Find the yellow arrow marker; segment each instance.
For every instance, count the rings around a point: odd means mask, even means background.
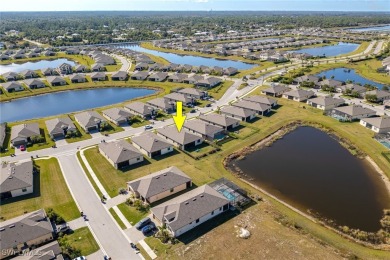
[[[186,118],[186,116],[183,116],[182,111],[182,102],[178,101],[177,103],[176,101],[176,116],[173,116],[174,121],[177,128],[178,132],[180,132],[182,128]]]

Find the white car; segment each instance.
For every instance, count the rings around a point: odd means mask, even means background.
[[[85,256],[81,256],[74,259],[75,260],[86,260],[86,257]]]
[[[146,130],[152,129],[154,127],[150,125],[147,125],[143,128]]]

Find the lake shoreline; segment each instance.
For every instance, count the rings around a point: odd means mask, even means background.
[[[352,241],[374,249],[386,250],[390,250],[390,245],[386,244],[376,244],[356,239],[349,234],[344,232],[337,228],[337,226],[332,225],[319,215],[310,213],[310,209],[306,211],[287,201],[282,199],[254,183],[252,178],[247,175],[233,162],[245,159],[245,156],[251,153],[272,145],[276,141],[283,138],[287,134],[293,131],[299,127],[312,127],[324,132],[337,141],[341,145],[348,150],[355,147],[347,140],[337,135],[335,131],[317,123],[302,121],[297,121],[289,124],[278,129],[261,140],[256,142],[233,153],[224,158],[223,165],[229,172],[242,181],[271,198],[315,223],[319,224]],[[375,169],[375,173],[378,174],[385,184],[386,190],[390,195],[390,181],[385,174],[371,158],[363,153],[353,154],[353,155],[364,161]]]

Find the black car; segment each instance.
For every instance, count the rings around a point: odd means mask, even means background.
[[[135,226],[137,230],[141,230],[144,226],[148,225],[151,221],[149,217],[145,218],[139,221]]]

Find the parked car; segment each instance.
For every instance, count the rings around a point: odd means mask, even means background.
[[[189,112],[192,113],[196,113],[196,111],[197,110],[193,109]]]
[[[205,106],[207,107],[211,107],[211,104],[210,103]]]
[[[146,236],[150,235],[156,228],[155,224],[152,221],[150,224],[143,227],[142,229],[142,233]]]
[[[61,232],[65,232],[65,231],[69,230],[69,225],[66,223],[64,223],[56,226],[57,232],[57,233]]]
[[[154,127],[150,125],[146,125],[144,128],[146,129],[144,130],[148,130],[153,128]]]
[[[74,259],[75,260],[86,260],[86,257],[84,256],[80,256]]]
[[[144,226],[148,225],[151,221],[149,217],[145,218],[139,221],[135,226],[137,230],[141,230]]]
[[[20,145],[20,151],[26,151],[26,149],[25,145]]]

